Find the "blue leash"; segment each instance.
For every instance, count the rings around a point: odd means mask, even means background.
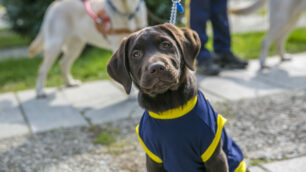
[[[182,0],[172,0],[173,5],[172,3],[170,18],[169,23],[175,25],[176,21],[177,11],[179,11],[179,13],[183,13],[184,11],[183,7],[180,2]]]

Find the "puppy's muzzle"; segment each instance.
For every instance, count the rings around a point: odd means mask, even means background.
[[[165,64],[163,62],[159,61],[157,62],[156,62],[149,64],[148,69],[149,74],[154,76],[158,76],[163,74],[165,72],[166,68]]]
[[[144,72],[142,76],[140,81],[140,85],[142,89],[142,91],[148,94],[159,93],[164,92],[169,89],[173,87],[178,83],[178,78],[177,80],[178,73],[167,61],[166,59],[159,59],[148,63],[146,67],[144,68]]]

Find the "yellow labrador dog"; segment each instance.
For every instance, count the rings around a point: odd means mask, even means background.
[[[118,47],[122,38],[129,34],[128,33],[102,34],[97,30],[94,20],[90,16],[87,11],[82,0],[57,0],[52,3],[47,10],[39,33],[35,39],[31,44],[29,50],[29,55],[33,56],[43,51],[44,60],[39,69],[39,74],[36,85],[36,89],[37,97],[44,97],[45,95],[43,90],[47,75],[50,68],[58,56],[63,52],[63,57],[60,62],[62,74],[65,80],[67,86],[78,86],[81,82],[74,79],[70,72],[71,67],[80,54],[87,43],[101,48],[109,49],[115,51]],[[112,29],[123,29],[133,31],[147,26],[147,13],[145,4],[143,0],[87,0],[92,12],[97,14],[100,10],[104,11],[107,15]]]
[[[260,65],[262,69],[266,67],[265,63],[265,59],[270,46],[272,42],[276,42],[277,49],[282,61],[290,60],[285,57],[285,50],[284,46],[287,38],[290,32],[294,27],[303,11],[306,10],[306,0],[269,0],[269,29],[268,33],[262,43],[262,46],[260,58]],[[256,0],[256,2],[249,6],[245,8],[235,9],[230,10],[231,13],[239,15],[243,15],[251,13],[262,7],[268,0]]]

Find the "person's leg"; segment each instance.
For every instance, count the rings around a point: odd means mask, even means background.
[[[200,38],[202,47],[198,56],[197,59],[199,61],[203,60],[207,58],[210,58],[210,53],[207,49],[206,46],[207,40],[208,42],[208,37],[206,33],[207,21],[209,20],[210,14],[210,6],[211,0],[185,0],[188,5],[188,1],[191,3],[189,4],[190,12],[189,17],[187,13],[187,18],[189,18],[188,25],[189,23],[189,27],[197,32]]]
[[[227,0],[213,0],[211,4],[211,20],[213,28],[214,38],[214,49],[216,62],[221,66],[226,68],[237,69],[242,69],[246,67],[247,66],[247,62],[240,59],[234,55],[231,51],[231,39],[229,23],[227,13]]]
[[[207,50],[206,46],[207,40],[208,42],[208,37],[206,33],[207,21],[209,20],[211,12],[210,6],[211,2],[211,0],[186,0],[186,12],[187,24],[189,27],[197,32],[200,38],[201,42],[201,49],[199,54],[197,57],[197,72],[202,74],[213,75],[217,75],[220,71],[220,70],[219,66],[215,65],[212,60],[210,52]]]
[[[227,0],[213,0],[211,4],[211,21],[213,29],[213,39],[214,51],[217,53],[227,53],[231,52],[231,41],[229,23],[227,13]]]

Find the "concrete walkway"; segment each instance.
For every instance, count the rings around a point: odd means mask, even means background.
[[[306,160],[306,156],[302,157],[300,157],[292,159],[282,161],[278,161],[270,163],[263,164],[259,166],[252,167],[250,168],[250,172],[305,172],[306,170],[306,165],[305,167]]]
[[[44,99],[36,99],[34,90],[28,90],[15,93],[11,92],[0,95],[0,139],[2,138],[50,130],[57,128],[85,125],[98,124],[129,117],[133,115],[142,115],[141,110],[136,101],[136,96],[127,96],[121,86],[109,80],[99,81],[86,83],[79,87],[75,88],[47,88],[48,97]],[[251,61],[247,70],[226,71],[222,72],[220,76],[216,77],[197,76],[200,88],[210,100],[214,102],[219,101],[235,100],[247,98],[253,98],[276,93],[289,91],[290,90],[306,88],[306,53],[301,54],[295,54],[293,60],[289,62],[280,64],[278,58],[269,58],[267,62],[272,68],[266,71],[258,71],[259,67],[257,60]]]
[[[48,97],[45,99],[36,99],[34,90],[21,91],[16,93],[7,93],[0,95],[0,139],[15,136],[28,134],[66,127],[79,126],[88,126],[94,124],[100,124],[125,118],[142,115],[142,109],[140,109],[136,101],[135,95],[128,97],[125,93],[122,87],[111,81],[106,80],[87,83],[77,88],[47,88]],[[210,100],[214,102],[219,101],[235,100],[249,98],[253,98],[298,89],[306,89],[306,53],[293,55],[292,61],[280,64],[278,58],[269,58],[267,62],[272,68],[266,71],[258,71],[259,67],[257,60],[251,61],[247,70],[223,71],[219,77],[211,77],[197,76],[200,88]],[[305,171],[306,156],[296,159],[285,161],[266,164],[259,167],[253,167],[252,171],[258,172],[265,171],[293,171],[297,172],[299,168]]]
[[[0,61],[8,59],[11,59],[24,58],[28,57],[28,47],[23,46],[21,47],[16,47],[4,49],[0,49]]]

